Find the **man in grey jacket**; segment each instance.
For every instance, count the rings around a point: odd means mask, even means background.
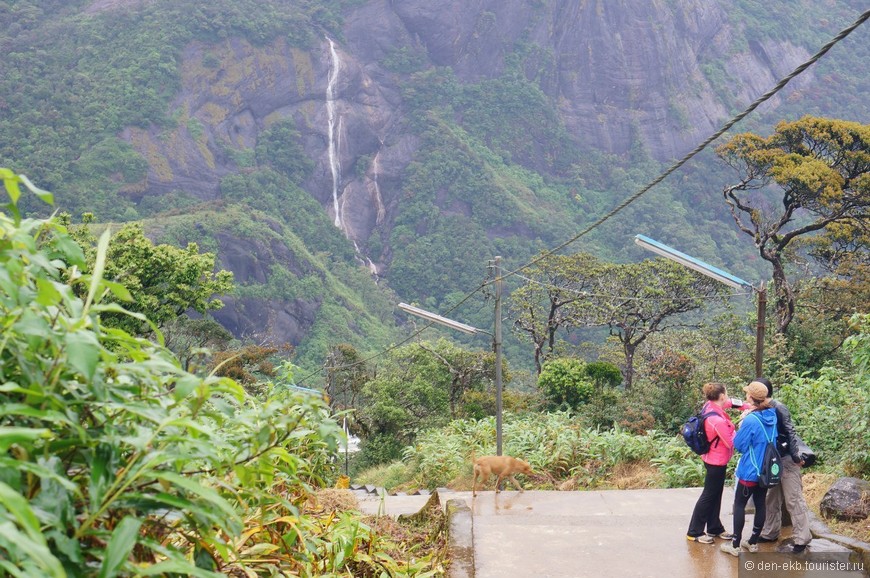
[[[783,468],[780,484],[769,489],[766,498],[766,520],[760,536],[761,542],[774,542],[778,540],[782,525],[782,508],[783,500],[792,521],[793,552],[798,553],[803,552],[812,539],[809,526],[809,510],[804,497],[801,476],[801,468],[806,462],[800,451],[800,441],[795,431],[790,412],[786,406],[780,402],[771,399],[771,405],[775,408],[777,415],[777,445],[783,459],[781,461]],[[767,386],[769,398],[773,396],[773,386],[767,378],[761,377],[754,380]]]

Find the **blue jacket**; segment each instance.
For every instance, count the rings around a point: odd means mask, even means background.
[[[735,474],[739,480],[757,482],[760,467],[762,463],[765,449],[768,441],[776,443],[777,435],[777,419],[776,410],[772,407],[759,411],[754,411],[745,416],[734,439],[734,448],[741,453]]]

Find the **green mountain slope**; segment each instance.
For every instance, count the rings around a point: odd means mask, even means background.
[[[241,287],[218,318],[240,336],[294,344],[305,367],[321,363],[327,344],[345,340],[371,351],[403,334],[395,326],[392,303],[413,300],[433,310],[445,311],[485,278],[488,259],[501,254],[508,269],[572,236],[643,186],[667,165],[853,20],[862,7],[857,0],[704,3],[674,0],[661,4],[486,1],[476,9],[438,1],[388,5],[366,1],[279,0],[0,0],[0,164],[24,173],[57,196],[59,208],[75,216],[91,211],[102,221],[144,220],[155,239],[180,243],[195,241],[217,252],[223,266],[233,269]],[[751,280],[765,272],[731,222],[720,193],[730,174],[707,150],[681,170],[570,248],[625,262],[645,256],[630,242],[634,234],[645,233]],[[778,120],[810,114],[868,121],[870,33],[862,27],[738,129],[765,132]],[[488,305],[476,296],[454,315],[482,327],[492,322]],[[340,124],[327,132],[327,86],[333,77]],[[335,194],[328,150],[332,134],[342,179]]]

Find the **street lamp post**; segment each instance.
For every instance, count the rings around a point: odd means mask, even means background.
[[[495,356],[496,417],[496,455],[502,455],[502,376],[501,357],[502,353],[501,324],[501,300],[502,280],[500,276],[500,257],[495,257],[495,264],[496,279],[495,284],[496,297],[495,308],[495,325],[493,333],[474,327],[404,303],[399,303],[398,308],[408,313],[467,334],[476,334],[480,333],[490,335],[493,339],[493,345]]]
[[[766,299],[766,289],[763,281],[757,289],[750,283],[722,270],[661,243],[643,235],[635,235],[635,243],[641,247],[698,272],[736,289],[750,289],[758,294],[758,301],[756,335],[755,367],[756,377],[762,376],[763,342],[765,327]]]
[[[496,256],[494,260],[495,296],[494,331],[493,342],[495,358],[496,402],[496,455],[502,456],[502,415],[503,411],[502,388],[502,365],[501,361],[502,353],[502,311],[501,307],[502,287],[501,269],[500,264],[501,260],[501,256]]]

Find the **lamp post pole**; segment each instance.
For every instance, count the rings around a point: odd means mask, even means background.
[[[763,359],[764,339],[766,315],[766,288],[763,280],[757,290],[758,299],[757,310],[756,345],[755,362],[756,377],[764,376],[762,363]]]
[[[502,456],[502,308],[501,299],[502,295],[501,260],[501,256],[496,256],[494,262],[495,284],[495,304],[494,337],[495,369],[496,404],[496,455]]]

